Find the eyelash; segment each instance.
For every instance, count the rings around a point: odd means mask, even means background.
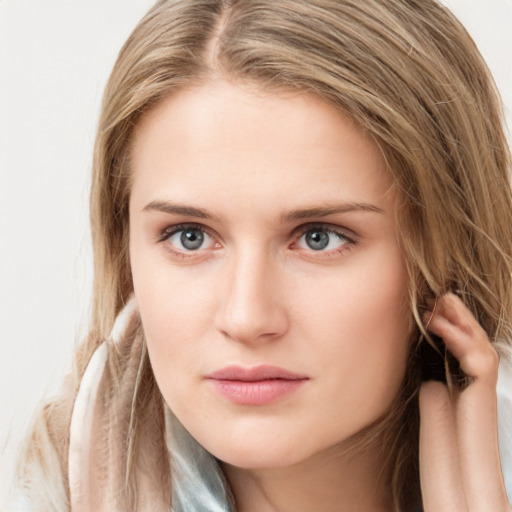
[[[162,232],[157,241],[162,243],[167,241],[174,235],[180,232],[192,229],[196,229],[201,231],[206,234],[213,239],[217,238],[212,234],[210,230],[199,224],[191,223],[185,223],[166,227]],[[173,256],[183,260],[187,258],[194,257],[198,251],[181,251],[173,248],[171,244],[167,244],[167,250],[169,250]]]
[[[336,228],[329,224],[315,223],[310,223],[298,227],[293,231],[292,235],[295,239],[292,246],[298,243],[301,238],[307,233],[317,230],[327,233],[329,235],[338,237],[344,241],[343,245],[338,248],[327,251],[310,249],[306,251],[315,254],[315,258],[330,258],[351,250],[358,242],[356,234],[337,227]],[[213,239],[217,239],[215,235],[203,225],[192,223],[185,223],[167,227],[161,233],[157,241],[161,243],[168,241],[174,235],[182,231],[190,229],[198,229]],[[186,251],[174,249],[170,243],[167,248],[173,256],[182,259],[194,257],[200,250],[194,251]]]
[[[299,240],[307,233],[317,230],[326,233],[331,236],[335,236],[342,240],[345,243],[338,248],[327,251],[320,250],[316,251],[313,249],[306,250],[311,253],[315,254],[315,258],[330,258],[351,250],[357,245],[358,241],[355,233],[348,230],[333,226],[329,224],[317,223],[310,223],[301,226],[294,231],[294,236],[297,238],[293,245],[298,244]]]

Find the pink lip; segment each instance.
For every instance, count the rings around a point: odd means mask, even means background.
[[[263,365],[251,368],[245,368],[238,366],[230,366],[214,372],[207,377],[212,383],[216,391],[236,404],[247,405],[266,405],[274,402],[298,389],[302,384],[308,380],[307,376],[295,373],[275,366]]]

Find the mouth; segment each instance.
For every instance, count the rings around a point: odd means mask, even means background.
[[[256,406],[271,404],[293,393],[309,380],[308,376],[273,366],[263,365],[246,369],[240,366],[229,366],[214,372],[207,376],[216,392],[235,404]]]

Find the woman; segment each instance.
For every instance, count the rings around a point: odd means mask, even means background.
[[[172,500],[173,510],[426,510],[509,510],[498,450],[496,396],[499,351],[501,372],[510,367],[512,210],[509,180],[510,156],[501,125],[500,104],[484,63],[462,26],[435,1],[235,1],[160,1],[143,19],[122,49],[106,90],[95,150],[91,213],[95,258],[95,294],[92,326],[61,397],[47,405],[39,417],[21,465],[28,510],[168,510]],[[501,435],[502,453],[508,456],[506,439]]]

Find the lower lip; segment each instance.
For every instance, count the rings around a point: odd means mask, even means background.
[[[211,381],[216,391],[236,404],[245,405],[266,405],[275,402],[297,390],[307,379],[290,380],[284,379],[271,379],[256,381],[246,381],[222,380],[212,379]]]

